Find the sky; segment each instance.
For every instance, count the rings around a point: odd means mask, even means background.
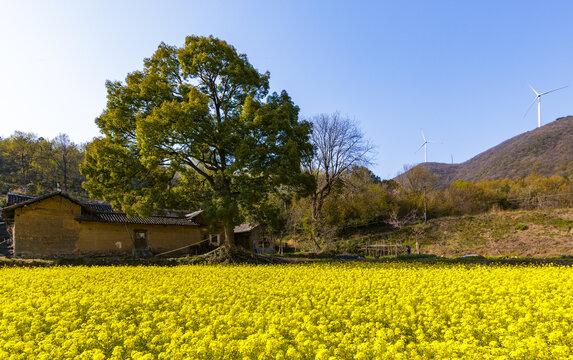
[[[364,135],[375,147],[369,168],[383,179],[394,177],[405,168],[424,161],[422,130],[428,139],[437,142],[428,146],[428,161],[460,163],[510,138],[538,127],[536,106],[524,115],[534,96],[529,84],[541,92],[572,85],[542,98],[542,124],[573,113],[573,2],[569,1],[289,1],[110,1],[0,0],[0,137],[7,137],[19,130],[49,139],[66,132],[75,143],[83,143],[101,135],[93,120],[102,113],[106,104],[105,80],[124,80],[127,74],[143,68],[143,59],[151,56],[161,42],[181,47],[187,35],[215,36],[231,44],[261,72],[271,71],[271,91],[286,90],[300,109],[300,118],[310,118],[318,114],[338,112],[356,121]]]

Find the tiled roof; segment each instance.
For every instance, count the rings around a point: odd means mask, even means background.
[[[178,210],[162,210],[155,213],[162,216],[153,216],[144,218],[138,217],[129,217],[124,213],[115,212],[110,204],[103,203],[81,202],[69,196],[68,194],[59,191],[38,197],[16,194],[9,194],[17,197],[18,202],[11,205],[3,209],[13,213],[14,209],[20,207],[57,195],[60,195],[79,205],[84,209],[81,216],[74,218],[79,221],[96,222],[116,223],[158,225],[200,226],[194,219],[204,211],[200,210],[189,213]],[[234,228],[234,233],[245,233],[253,230],[258,225],[250,224],[242,224]]]
[[[100,203],[92,203],[84,202],[81,204],[93,210],[98,213],[114,213],[112,206],[110,204]]]
[[[6,203],[8,206],[21,203],[35,198],[33,196],[26,195],[14,193],[8,193],[7,195],[7,199]]]
[[[100,202],[96,203],[90,202],[82,202],[82,205],[98,213],[104,213],[111,214],[118,212],[114,211],[112,205],[106,203]],[[189,212],[188,211],[180,210],[163,209],[161,210],[157,210],[152,213],[152,217],[160,217],[177,218],[181,218],[186,217]],[[189,218],[190,221],[193,218]]]
[[[191,226],[197,226],[200,225],[191,220],[185,218],[169,217],[148,217],[144,218],[134,217],[129,217],[123,213],[97,213],[93,214],[89,214],[74,218],[80,221],[98,222],[117,223],[139,224],[156,225],[168,225]]]
[[[253,229],[257,227],[257,225],[245,223],[237,226],[234,229],[234,233],[243,233],[252,231]]]
[[[114,212],[111,205],[104,203],[94,203],[80,202],[67,194],[62,192],[55,192],[38,197],[22,196],[23,200],[18,203],[2,209],[13,213],[14,209],[20,207],[54,196],[59,195],[66,198],[82,207],[82,215],[74,219],[84,221],[116,223],[140,224],[161,225],[199,226],[193,219],[182,216],[185,212],[167,210],[160,212],[165,216],[155,216],[143,218],[139,217],[129,217],[123,213]]]
[[[199,226],[192,218],[189,218],[183,216],[187,212],[172,210],[164,210],[156,212],[154,216],[142,218],[140,217],[128,217],[125,213],[115,212],[110,204],[100,203],[83,203],[81,204],[96,212],[92,214],[85,214],[76,218],[76,220],[97,222],[120,223],[138,224],[161,225]]]
[[[30,204],[58,195],[68,199],[68,200],[83,207],[86,207],[82,203],[77,200],[66,193],[61,191],[57,191],[40,196],[36,197],[30,196],[26,196],[30,198],[29,199],[22,201],[18,203],[7,206],[3,208],[3,212],[7,214],[13,214],[13,211],[17,208],[24,207]],[[94,211],[88,208],[88,212],[92,212]]]

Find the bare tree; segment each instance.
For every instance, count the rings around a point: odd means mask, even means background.
[[[408,214],[400,218],[397,211],[393,211],[390,215],[388,220],[387,223],[391,225],[396,229],[400,230],[404,228],[404,226],[408,225],[414,221],[418,218],[417,214],[416,209],[411,209]]]
[[[335,183],[342,180],[341,175],[356,165],[368,165],[370,161],[369,155],[373,150],[374,146],[365,139],[356,122],[337,113],[330,114],[321,114],[312,118],[313,128],[311,139],[315,153],[310,163],[307,164],[307,169],[316,179],[316,190],[311,194],[312,212],[312,220],[315,225],[320,216],[325,198],[329,196]],[[319,247],[315,234],[313,234],[315,245]]]

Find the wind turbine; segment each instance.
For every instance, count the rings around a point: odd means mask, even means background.
[[[417,151],[418,151],[423,147],[424,147],[425,153],[425,158],[424,162],[427,162],[427,144],[432,143],[439,143],[437,142],[429,141],[425,136],[422,130],[421,129],[421,133],[424,141],[422,145],[419,147]]]
[[[528,108],[524,116],[525,117],[529,111],[536,101],[537,101],[538,105],[538,128],[541,127],[541,107],[540,102],[541,96],[566,88],[569,85],[555,89],[541,93],[537,92],[531,85],[529,85],[532,90],[535,94],[535,97],[533,101]]]

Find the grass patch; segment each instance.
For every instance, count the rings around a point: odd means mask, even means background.
[[[573,220],[567,220],[559,218],[553,218],[551,222],[550,222],[553,226],[561,229],[565,229],[570,230],[572,227],[573,229]]]
[[[521,231],[529,229],[528,228],[528,226],[522,223],[518,223],[515,227],[514,226],[515,230]]]

